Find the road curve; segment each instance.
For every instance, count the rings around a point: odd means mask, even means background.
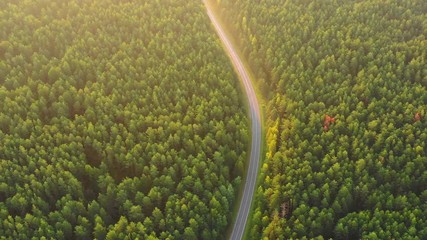
[[[220,38],[229,57],[242,83],[243,83],[249,104],[251,124],[252,139],[251,140],[251,148],[248,171],[246,176],[243,195],[241,201],[230,239],[233,240],[238,240],[242,239],[247,221],[254,193],[259,165],[261,145],[261,121],[259,105],[253,86],[248,73],[230,41],[212,11],[212,10],[205,0],[203,0],[207,10],[210,19],[217,33]]]

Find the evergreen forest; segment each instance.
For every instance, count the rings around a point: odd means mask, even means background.
[[[1,0],[0,5],[0,239],[223,239],[231,217],[231,213],[244,170],[249,135],[248,124],[238,80],[212,28],[201,2],[180,0]]]
[[[312,1],[308,0],[270,0],[266,1],[250,0],[212,0],[210,2],[227,25],[256,78],[258,88],[267,102],[265,111],[266,127],[266,151],[247,231],[246,239],[427,239],[427,123],[424,117],[427,113],[427,0],[373,0],[369,1],[343,0]]]
[[[192,240],[228,239],[240,223],[246,230],[243,239],[427,239],[427,1],[422,0],[144,0],[0,0],[0,239],[163,239]],[[258,176],[254,196],[247,194],[245,176]],[[250,171],[253,162],[254,143],[263,150],[258,169]],[[248,70],[256,88],[250,95],[251,81],[242,81],[242,73]],[[262,124],[263,138],[254,134],[254,117]],[[238,219],[241,205],[250,210],[248,219]],[[241,65],[235,64],[238,57],[243,60]]]

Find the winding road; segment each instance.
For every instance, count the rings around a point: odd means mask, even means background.
[[[261,144],[261,121],[259,105],[250,77],[235,49],[225,33],[206,0],[203,0],[207,10],[210,19],[227,52],[240,79],[244,86],[249,104],[252,137],[251,142],[251,148],[248,171],[246,176],[243,195],[240,204],[236,219],[235,220],[230,239],[233,240],[238,240],[242,239],[250,210],[251,205],[255,189],[260,158]]]

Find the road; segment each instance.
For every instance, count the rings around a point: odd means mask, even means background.
[[[243,196],[242,197],[239,208],[230,239],[233,240],[238,240],[242,239],[247,221],[254,193],[259,165],[261,145],[261,121],[259,105],[250,77],[234,47],[228,38],[209,5],[203,0],[206,7],[208,15],[217,33],[220,38],[229,57],[244,87],[249,104],[251,124],[251,134],[252,132],[251,146],[248,170],[244,184]]]

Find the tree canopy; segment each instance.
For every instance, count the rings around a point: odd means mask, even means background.
[[[0,4],[0,237],[13,239],[222,239],[230,219],[233,205],[243,170],[248,138],[247,121],[237,79],[199,1],[169,0],[144,1],[82,0],[3,0]]]
[[[261,182],[256,194],[254,210],[249,227],[249,239],[331,238],[340,239],[427,239],[427,144],[427,122],[424,117],[427,113],[427,51],[427,2],[422,0],[324,1],[296,1],[218,0],[211,1],[233,34],[257,79],[259,89],[267,100],[266,116],[267,132],[265,161],[261,170]],[[334,119],[334,123],[326,121],[326,115]]]

